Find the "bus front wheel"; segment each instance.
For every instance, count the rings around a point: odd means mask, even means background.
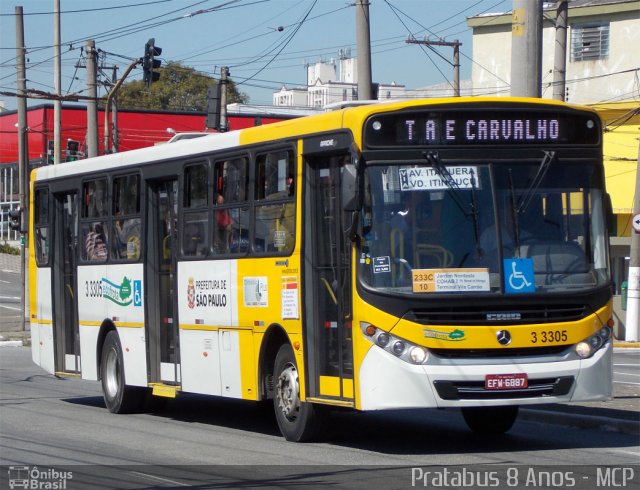
[[[116,331],[112,330],[106,335],[102,349],[101,364],[101,376],[103,395],[105,403],[109,411],[113,413],[132,413],[140,410],[144,399],[145,389],[126,385],[125,382],[123,354],[118,335]]]
[[[286,440],[296,442],[308,441],[314,439],[319,433],[326,414],[324,408],[314,404],[301,402],[300,395],[299,375],[293,350],[289,344],[281,346],[275,358],[274,371],[275,390],[274,397],[274,410],[279,429]]]
[[[496,435],[505,433],[511,429],[517,417],[519,408],[518,406],[502,406],[498,407],[466,407],[462,408],[462,413],[467,426],[473,431],[480,434],[491,435]]]

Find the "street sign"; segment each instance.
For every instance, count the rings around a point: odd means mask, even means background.
[[[640,213],[633,216],[632,221],[633,228],[636,233],[640,233]]]

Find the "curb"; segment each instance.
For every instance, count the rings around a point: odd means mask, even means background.
[[[593,429],[595,428],[612,432],[634,435],[640,435],[640,422],[636,420],[619,419],[595,415],[582,414],[562,413],[542,409],[528,408],[521,407],[518,417],[519,419],[535,422],[543,422],[549,424],[567,426],[585,429]]]
[[[614,348],[640,348],[640,342],[632,342],[616,341],[618,342],[614,342]]]

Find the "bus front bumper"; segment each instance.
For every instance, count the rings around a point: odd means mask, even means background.
[[[577,359],[519,363],[516,359],[495,359],[490,363],[479,361],[475,363],[450,363],[443,365],[416,365],[408,363],[373,345],[364,358],[359,374],[360,410],[371,410],[410,408],[435,408],[480,406],[529,405],[551,403],[604,400],[610,399],[612,394],[612,343],[608,342],[589,359]],[[525,373],[528,385],[525,389],[490,390],[485,388],[486,375],[514,375],[522,377]]]

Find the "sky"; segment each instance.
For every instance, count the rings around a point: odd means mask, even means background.
[[[78,66],[86,40],[93,39],[101,53],[99,63],[106,68],[98,77],[112,77],[112,66],[117,66],[120,76],[132,60],[143,56],[145,43],[152,37],[162,50],[161,61],[177,61],[219,79],[221,66],[229,66],[230,76],[252,104],[272,104],[272,94],[283,86],[292,87],[306,85],[306,64],[337,59],[340,49],[350,48],[352,56],[356,56],[356,27],[354,0],[60,0],[62,55],[62,94],[86,94],[86,70]],[[372,73],[374,82],[402,84],[411,89],[452,81],[452,47],[429,48],[405,42],[408,37],[453,40],[461,41],[461,79],[471,78],[471,32],[466,23],[467,17],[490,12],[503,12],[511,10],[512,0],[369,0]],[[27,54],[27,88],[54,93],[53,64],[53,18],[54,0],[1,0],[0,5],[0,91],[16,93],[16,27],[15,6],[22,3]],[[14,97],[0,95],[7,109],[14,110],[17,104]],[[130,73],[128,81],[142,78],[142,69],[138,67]],[[28,105],[42,104],[43,100],[29,100]]]

